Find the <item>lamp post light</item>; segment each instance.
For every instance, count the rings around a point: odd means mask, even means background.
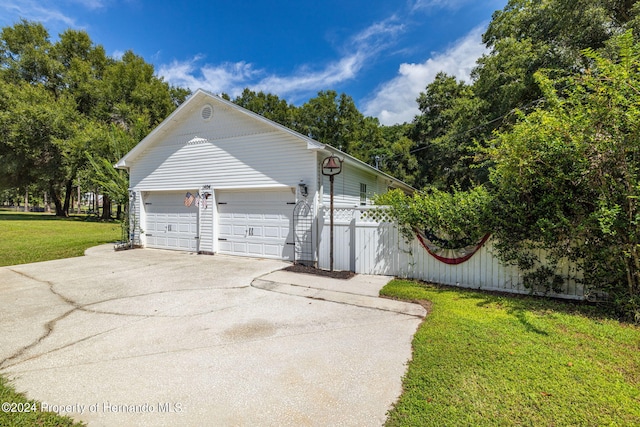
[[[331,155],[323,160],[322,165],[322,175],[329,176],[330,184],[330,271],[334,271],[334,258],[333,253],[334,243],[334,176],[342,172],[342,161],[336,155]]]

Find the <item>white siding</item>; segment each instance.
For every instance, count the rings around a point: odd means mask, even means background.
[[[198,107],[194,107],[188,119],[179,123],[169,123],[168,129],[156,143],[152,144],[134,160],[130,171],[131,187],[143,190],[185,189],[208,184],[216,189],[235,188],[274,187],[280,186],[295,187],[301,179],[306,181],[312,194],[315,190],[315,156],[313,151],[308,150],[305,143],[291,135],[277,130],[231,109],[214,105],[214,114],[212,119],[206,123],[200,116]]]
[[[142,197],[141,193],[136,191],[130,190],[130,197],[129,228],[130,238],[134,246],[142,245],[141,235],[140,231],[141,231],[140,223],[141,217],[141,211]]]
[[[143,203],[144,195],[160,191],[185,192],[189,190],[212,191],[207,208],[201,206],[198,212],[198,227],[199,251],[208,253],[222,250],[219,239],[220,214],[216,202],[221,190],[233,191],[263,189],[283,190],[298,189],[299,182],[304,181],[308,189],[308,199],[316,216],[319,205],[329,205],[329,179],[319,174],[319,163],[327,155],[321,146],[253,116],[199,92],[160,126],[141,144],[123,159],[121,165],[129,167],[131,188],[138,196],[136,200],[139,243],[144,245],[146,221]],[[342,173],[335,178],[335,204],[352,207],[360,205],[361,183],[367,186],[367,205],[374,194],[386,192],[388,179],[347,158]],[[343,224],[346,228],[340,237],[344,244],[336,244],[348,255],[335,258],[344,259],[346,269],[352,269],[355,262],[354,248],[350,246],[351,232],[347,230],[350,224]],[[320,240],[322,221],[313,221],[314,245],[321,252],[326,250],[327,241]],[[203,120],[200,110],[206,105],[212,105],[213,114],[210,120]],[[298,191],[295,200],[301,199]]]
[[[208,186],[207,186],[200,189],[200,194],[203,198],[199,208],[199,252],[206,253],[212,253],[215,251],[214,244],[214,213],[216,210],[215,192]]]
[[[366,184],[367,188],[367,205],[371,205],[371,199],[373,195],[379,193],[379,185],[376,175],[355,167],[345,162],[341,173],[335,176],[334,181],[334,204],[339,205],[360,206],[360,184]],[[328,176],[322,176],[323,196],[323,201],[324,205],[328,206],[330,202],[330,181]]]

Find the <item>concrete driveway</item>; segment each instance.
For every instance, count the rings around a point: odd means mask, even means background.
[[[206,256],[158,250],[137,250],[116,252],[108,245],[90,249],[84,257],[0,268],[0,374],[10,379],[14,386],[49,409],[98,426],[135,425],[235,426],[248,425],[322,425],[373,426],[383,424],[387,410],[401,393],[401,379],[411,354],[411,341],[424,313],[420,307],[381,299],[373,296],[386,280],[362,275],[345,282],[277,271],[289,264],[279,261],[223,256]]]

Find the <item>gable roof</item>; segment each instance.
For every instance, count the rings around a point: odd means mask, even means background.
[[[192,103],[196,104],[205,99],[210,102],[216,102],[247,116],[277,130],[291,135],[305,143],[308,150],[319,150],[334,154],[344,159],[344,161],[358,168],[387,178],[406,191],[416,191],[413,187],[359,160],[327,144],[324,144],[240,106],[202,89],[198,89],[130,151],[113,166],[120,169],[128,169],[138,156],[151,146],[156,140],[162,136],[164,130],[173,123],[179,121],[190,113]]]

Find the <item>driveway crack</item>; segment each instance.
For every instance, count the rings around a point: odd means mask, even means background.
[[[14,269],[8,268],[12,272],[31,280],[47,285],[48,290],[63,301],[64,303],[74,307],[44,324],[44,333],[38,337],[32,342],[19,349],[13,354],[0,361],[0,369],[11,367],[23,362],[37,358],[74,345],[92,338],[99,336],[117,329],[118,328],[114,328],[91,335],[49,350],[43,353],[33,355],[22,360],[16,362],[16,360],[48,338],[54,331],[57,323],[77,311],[80,311],[93,314],[101,314],[134,318],[141,320],[148,318],[169,318],[192,317],[205,315],[217,311],[228,309],[232,307],[225,307],[187,315],[181,315],[175,316],[156,314],[142,314],[124,313],[95,309],[90,307],[107,302],[167,293],[228,289],[248,288],[248,285],[236,286],[232,286],[221,288],[197,288],[170,290],[163,290],[119,297],[106,298],[106,299],[83,304],[79,303],[55,290],[55,284],[49,281],[40,279]]]
[[[80,308],[78,303],[53,290],[53,283],[48,281],[36,278],[14,269],[9,268],[9,270],[21,276],[47,285],[49,291],[61,299],[64,303],[72,306],[73,308],[67,311],[61,315],[45,323],[44,328],[45,330],[43,334],[37,338],[31,343],[19,349],[13,354],[0,361],[0,369],[5,367],[11,361],[16,359],[39,344],[48,337],[49,337],[54,330],[57,322],[65,318],[75,311]]]

